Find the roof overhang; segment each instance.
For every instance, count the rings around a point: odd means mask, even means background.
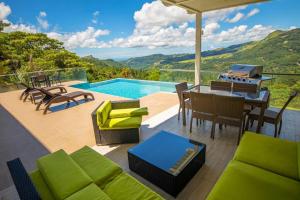
[[[175,5],[179,7],[183,8],[189,12],[190,13],[196,13],[209,11],[216,10],[233,7],[245,5],[255,3],[267,1],[270,1],[268,0],[161,0],[164,5],[169,6]]]

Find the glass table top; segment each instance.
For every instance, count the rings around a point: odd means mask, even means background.
[[[153,165],[175,176],[182,171],[187,164],[204,148],[204,144],[199,143],[188,139],[165,131],[161,131],[147,140],[129,149],[128,152]]]

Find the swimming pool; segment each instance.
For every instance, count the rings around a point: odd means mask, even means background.
[[[176,83],[164,82],[157,81],[135,80],[131,79],[117,78],[118,79],[113,79],[111,80],[93,83],[84,83],[73,85],[70,86],[72,87],[102,93],[128,98],[134,99],[138,99],[147,95],[159,92],[174,92],[176,91],[175,86]]]

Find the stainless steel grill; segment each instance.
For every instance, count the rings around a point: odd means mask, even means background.
[[[234,65],[232,65],[230,69],[227,73],[223,73],[219,75],[219,80],[227,81],[232,82],[239,82],[244,83],[257,84],[259,85],[261,81],[272,79],[271,78],[263,76],[262,75],[263,70],[263,66],[259,65],[237,64]]]

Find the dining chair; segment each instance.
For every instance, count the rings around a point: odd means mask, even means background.
[[[240,92],[253,93],[257,93],[258,89],[258,85],[257,84],[245,83],[233,82],[232,91],[235,92]]]
[[[214,94],[210,94],[197,92],[192,92],[190,93],[191,103],[191,107],[192,111],[190,123],[190,132],[191,134],[192,130],[193,119],[196,118],[198,122],[198,119],[203,120],[207,120],[212,122],[211,135],[215,130],[215,109]]]
[[[214,90],[218,90],[231,91],[232,84],[231,82],[217,81],[211,81],[211,89]]]
[[[191,102],[189,97],[183,95],[183,91],[187,90],[188,89],[188,85],[187,82],[184,82],[180,83],[175,85],[175,86],[179,101],[178,119],[179,120],[180,118],[180,112],[182,109],[182,102],[186,103],[185,104],[185,108],[189,109],[187,110],[191,109]]]
[[[298,92],[293,92],[289,97],[285,104],[284,105],[279,111],[275,111],[270,109],[266,109],[264,113],[263,120],[263,125],[266,121],[266,123],[274,124],[275,127],[274,132],[274,137],[279,137],[281,132],[282,124],[283,113],[286,108],[289,104],[298,94]],[[248,130],[249,126],[249,121],[259,120],[257,119],[259,119],[260,111],[261,111],[260,108],[254,108],[248,115],[248,117],[246,125],[246,130]],[[278,127],[278,123],[279,125],[279,130]]]
[[[216,114],[215,123],[224,124],[238,127],[239,128],[237,145],[238,145],[242,134],[244,130],[244,125],[246,113],[245,115],[244,111],[244,107],[245,101],[244,97],[223,96],[219,95],[215,95]],[[210,138],[214,139],[214,132],[213,131]]]

